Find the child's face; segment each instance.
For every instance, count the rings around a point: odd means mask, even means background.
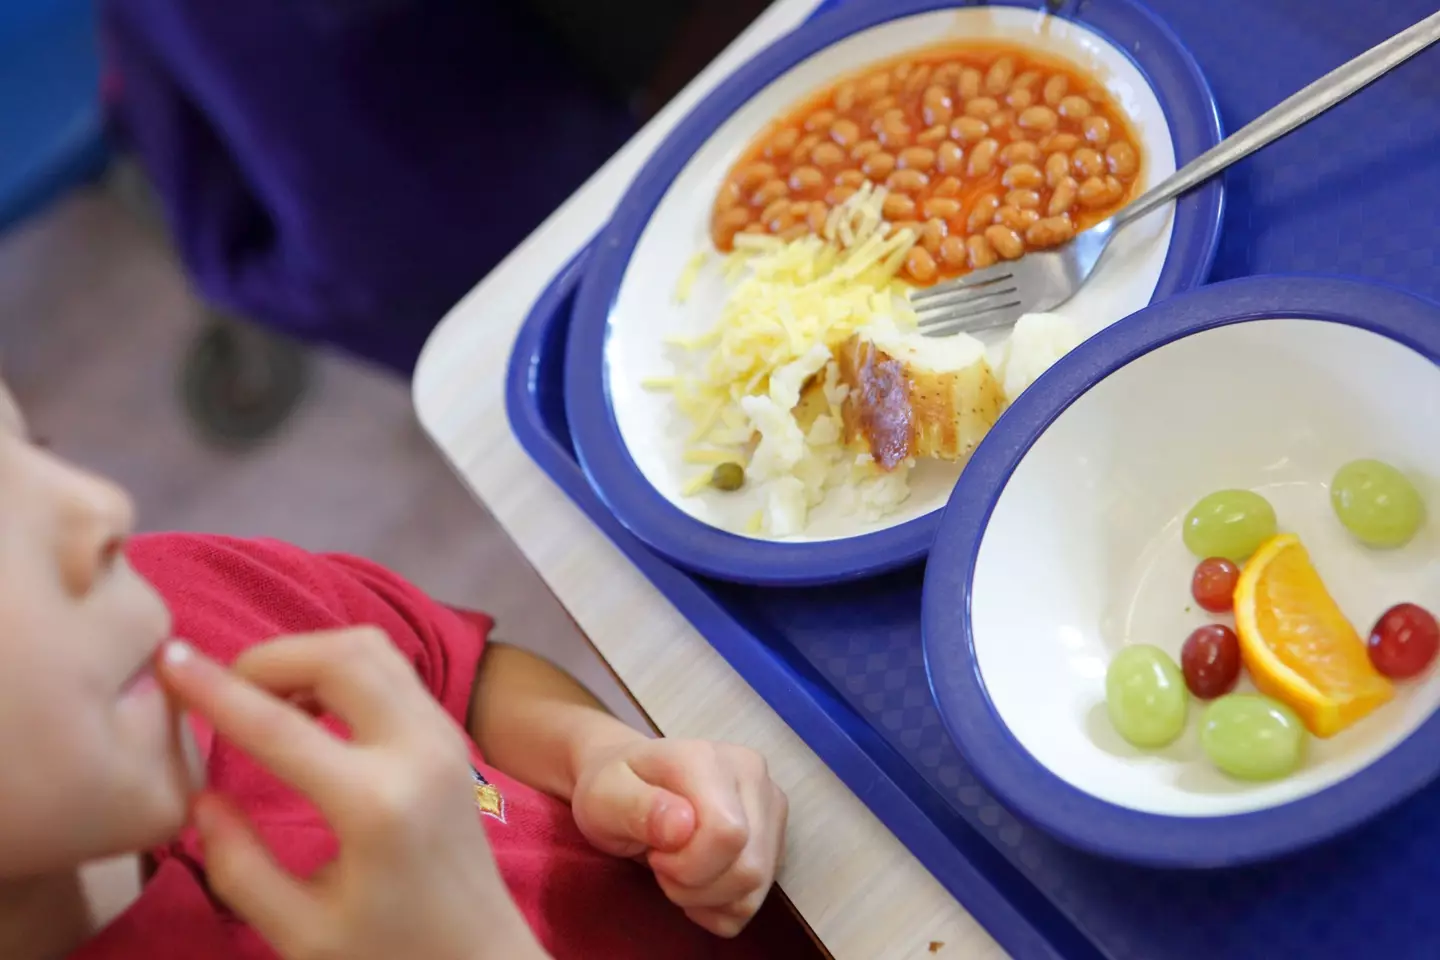
[[[128,565],[121,548],[132,527],[132,503],[123,491],[30,445],[12,399],[0,386],[0,879],[27,876],[72,866],[83,860],[163,842],[183,823],[187,794],[178,739],[178,722],[149,668],[153,655],[170,631],[170,617],[158,594]]]

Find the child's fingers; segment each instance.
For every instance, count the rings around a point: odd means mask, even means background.
[[[182,642],[171,641],[160,660],[159,672],[169,690],[185,707],[207,720],[219,733],[287,783],[301,791],[323,809],[349,795],[353,784],[363,775],[355,769],[355,759],[349,747],[301,710],[268,694]]]
[[[308,887],[279,866],[243,814],[219,796],[206,794],[197,798],[194,807],[194,821],[202,839],[205,855],[205,872],[210,889],[246,922],[281,951],[305,937],[305,932],[324,920],[324,908]]]
[[[411,665],[405,661],[382,631],[370,626],[275,639],[246,651],[233,666],[234,673],[277,695],[307,697],[348,725],[357,743],[378,743],[432,736],[438,710]]]
[[[699,743],[669,743],[656,740],[656,747],[631,759],[630,764],[640,779],[685,798],[694,808],[696,825],[693,835],[683,847],[672,852],[653,852],[649,859],[652,868],[680,884],[691,887],[703,887],[715,882],[731,867],[750,841],[751,829],[736,776],[728,766],[705,756],[693,755],[693,751],[715,749],[715,745]]]
[[[583,809],[584,829],[589,840],[602,851],[617,858],[634,856],[648,849],[676,851],[690,841],[695,829],[695,812],[693,806],[683,797],[645,782],[625,763],[614,763],[601,771],[589,787]]]

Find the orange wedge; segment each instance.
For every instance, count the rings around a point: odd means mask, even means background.
[[[1290,533],[1269,538],[1247,562],[1235,590],[1235,612],[1242,657],[1258,689],[1292,707],[1313,734],[1330,738],[1392,698],[1393,685],[1372,667],[1363,641],[1329,594],[1299,539]]]

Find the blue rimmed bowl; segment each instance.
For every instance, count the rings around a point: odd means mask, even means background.
[[[1088,68],[1126,108],[1143,143],[1146,183],[1156,182],[1219,140],[1220,128],[1212,96],[1196,63],[1174,34],[1139,2],[1119,0],[1083,6],[1079,19],[1040,13],[1036,4],[1004,3],[959,7],[951,0],[859,0],[809,23],[771,46],[727,79],[676,127],[638,176],[600,238],[578,295],[567,353],[567,413],[581,466],[606,505],[635,536],[673,561],[705,575],[757,584],[813,584],[868,576],[924,557],[960,468],[925,461],[911,474],[911,497],[899,510],[878,522],[817,507],[805,535],[776,541],[740,533],[760,506],[760,492],[685,494],[699,467],[683,462],[687,428],[668,394],[644,389],[645,380],[674,374],[665,338],[700,333],[715,324],[725,292],[717,271],[702,276],[687,304],[674,301],[675,284],[695,252],[708,249],[711,205],[726,172],[757,132],[816,90],[869,64],[946,41],[1004,41],[1059,55]],[[1128,231],[1084,290],[1065,308],[1086,333],[1206,279],[1215,252],[1223,204],[1217,180]]]
[[[1409,600],[1434,609],[1440,600],[1440,467],[1440,305],[1392,289],[1339,279],[1298,277],[1240,279],[1169,299],[1099,333],[1053,366],[1004,415],[979,448],[955,488],[930,555],[924,587],[923,643],[934,696],[947,728],[977,775],[1015,812],[1074,845],[1117,858],[1160,866],[1217,867],[1268,858],[1323,840],[1382,812],[1440,774],[1440,669],[1398,687],[1394,701],[1327,741],[1310,737],[1300,770],[1285,779],[1263,783],[1232,781],[1204,759],[1197,736],[1202,703],[1192,700],[1186,734],[1164,751],[1135,750],[1113,732],[1104,709],[1104,677],[1109,660],[1126,644],[1151,643],[1175,655],[1193,628],[1223,618],[1203,612],[1188,595],[1194,559],[1181,544],[1181,519],[1201,496],[1223,488],[1252,488],[1271,500],[1283,531],[1298,533],[1334,598],[1363,635],[1390,605]],[[1392,462],[1415,480],[1433,513],[1423,532],[1401,550],[1373,551],[1347,535],[1331,509],[1328,484],[1341,464],[1364,456]]]

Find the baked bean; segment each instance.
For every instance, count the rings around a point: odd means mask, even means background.
[[[958,197],[962,189],[962,183],[957,177],[949,176],[943,179],[935,188],[932,192],[933,197],[942,198]]]
[[[918,242],[923,230],[922,224],[914,220],[905,220],[893,223],[893,228],[891,236],[899,235],[900,232],[908,230],[916,240]]]
[[[934,197],[926,200],[923,206],[923,213],[928,218],[935,218],[948,219],[957,215],[961,209],[961,204],[959,200],[948,197]]]
[[[960,98],[964,100],[969,100],[979,96],[981,92],[983,77],[979,70],[972,68],[964,68],[958,81],[957,92]]]
[[[1065,176],[1054,185],[1052,194],[1046,209],[1047,216],[1054,217],[1069,213],[1077,198],[1078,186],[1077,182],[1073,177]]]
[[[1019,163],[1008,168],[1002,178],[1003,185],[1009,188],[1031,190],[1038,188],[1044,183],[1044,176],[1038,167],[1030,163]],[[820,171],[816,171],[817,177]]]
[[[904,170],[917,170],[926,173],[936,165],[936,152],[928,147],[917,146],[907,148],[901,151],[898,157],[898,166]]]
[[[809,159],[814,148],[822,139],[816,134],[807,134],[800,141],[791,153],[790,160],[792,164],[802,164]]]
[[[858,91],[858,99],[860,103],[865,104],[871,103],[885,96],[890,92],[891,80],[890,74],[884,71],[878,71],[869,75],[861,81]]]
[[[1105,170],[1105,161],[1099,152],[1090,148],[1080,148],[1073,153],[1072,161],[1076,177],[1088,178],[1097,177],[1103,174]]]
[[[1086,118],[1082,123],[1082,127],[1085,138],[1088,142],[1098,149],[1103,149],[1108,145],[1111,135],[1111,125],[1105,117],[1096,115]]]
[[[829,135],[832,141],[841,148],[848,148],[859,142],[860,136],[860,128],[856,122],[848,118],[839,118],[831,125]]]
[[[1026,89],[1012,89],[1006,96],[1006,103],[1011,107],[1017,110],[1024,110],[1033,104],[1035,100],[1035,95],[1033,91]]]
[[[732,180],[723,184],[717,196],[714,208],[717,213],[730,208],[739,203],[742,196],[742,192],[738,183]]]
[[[896,167],[896,158],[891,154],[880,150],[871,154],[865,158],[862,164],[862,170],[871,180],[878,180],[888,176]]]
[[[828,129],[835,121],[837,117],[834,111],[822,109],[810,115],[805,121],[804,128],[807,132],[817,132]]]
[[[994,216],[1000,205],[998,198],[992,194],[986,194],[977,200],[968,217],[966,226],[969,233],[978,233],[991,223]]]
[[[751,223],[740,232],[748,234],[764,234],[769,232],[767,227],[762,223],[757,221]]]
[[[1023,209],[1009,205],[1001,207],[997,210],[993,219],[994,223],[1006,226],[1021,235],[1032,224],[1040,219],[1038,211],[1031,209]]]
[[[791,189],[797,192],[804,192],[816,189],[825,183],[826,178],[820,170],[813,166],[804,166],[797,168],[791,173],[789,183]]]
[[[936,151],[936,163],[940,173],[948,173],[960,170],[963,163],[964,153],[959,145],[950,141],[946,141],[939,146]]]
[[[1059,121],[1055,111],[1046,106],[1037,105],[1028,108],[1020,113],[1017,122],[1022,129],[1040,133],[1048,133],[1054,131]]]
[[[947,235],[947,229],[945,223],[938,219],[931,219],[926,222],[921,229],[919,241],[926,251],[933,256],[938,254],[940,247]]]
[[[1003,110],[995,113],[987,119],[993,134],[1006,134],[1010,139],[1014,137],[1015,131],[1012,126],[1015,118],[1014,112],[1009,110]]]
[[[717,226],[723,231],[728,232],[732,235],[747,225],[752,221],[753,211],[747,207],[741,206],[731,208],[723,212],[716,220]]]
[[[847,81],[839,86],[836,90],[834,101],[835,108],[842,112],[849,112],[856,103],[858,91],[858,84],[853,81]]]
[[[1063,152],[1057,152],[1049,155],[1046,160],[1044,171],[1047,186],[1054,188],[1065,178],[1069,176],[1070,166],[1070,156]]]
[[[893,110],[897,110],[898,98],[892,95],[888,95],[874,102],[869,106],[867,114],[872,123]],[[903,117],[903,110],[899,115]]]
[[[986,122],[978,118],[966,116],[957,119],[951,124],[950,133],[953,138],[963,143],[975,143],[987,136],[990,128]]]
[[[966,242],[968,256],[970,264],[973,269],[979,269],[994,265],[998,259],[991,246],[983,234],[976,234],[968,238]]]
[[[1033,248],[1044,248],[1054,246],[1069,240],[1074,234],[1074,227],[1069,217],[1062,215],[1046,218],[1038,221],[1027,230],[1025,239]]]
[[[1024,254],[1024,243],[1022,239],[1016,232],[1005,226],[997,224],[987,228],[984,234],[985,238],[998,254],[1005,259],[1016,259]]]
[[[944,265],[952,270],[961,268],[966,264],[967,254],[965,240],[958,236],[950,235],[940,244],[939,259]]]
[[[898,220],[904,220],[913,218],[916,212],[916,202],[910,197],[902,193],[890,193],[885,197],[882,207],[883,216],[892,223]]]
[[[840,185],[831,189],[826,195],[825,200],[828,203],[835,206],[839,206],[852,197],[857,191],[856,187],[844,185]]]
[[[751,164],[740,169],[735,177],[735,181],[743,192],[748,192],[776,177],[777,169],[773,164],[761,162]]]
[[[986,74],[985,79],[985,90],[992,95],[997,96],[1007,91],[1010,86],[1015,74],[1015,62],[1013,58],[1007,56],[1003,56],[994,62]]]
[[[893,73],[895,80],[903,83],[914,71],[917,65],[910,61],[904,61],[894,66]]]
[[[1034,93],[1040,84],[1041,74],[1037,71],[1033,70],[1029,70],[1022,73],[1016,77],[1011,86],[1011,93],[1018,91],[1025,90]]]
[[[1035,164],[1039,162],[1041,155],[1040,148],[1035,143],[1028,141],[1015,141],[1003,148],[999,154],[1000,162],[1007,167],[1019,164]]]
[[[807,216],[810,208],[810,201],[799,200],[790,202],[788,209],[788,213],[791,218],[796,220],[803,219]]]
[[[1059,114],[1067,119],[1078,120],[1083,120],[1093,114],[1093,106],[1089,100],[1083,97],[1072,94],[1062,98],[1058,106]]]
[[[788,212],[790,205],[790,201],[784,197],[776,200],[765,206],[759,217],[760,221],[766,223],[773,222]]]
[[[787,128],[780,131],[771,138],[764,151],[764,156],[770,159],[782,156],[788,156],[797,144],[800,138],[800,132],[794,128]]]
[[[936,68],[931,78],[931,83],[949,88],[953,88],[958,83],[963,67],[959,62],[950,61]]]
[[[828,218],[830,210],[827,204],[822,201],[813,201],[805,218],[807,225],[812,233],[819,235],[823,230]]]
[[[1020,188],[1011,190],[1004,196],[1004,204],[1022,209],[1037,209],[1040,204],[1040,196],[1037,190]]]
[[[931,125],[940,124],[948,124],[954,116],[953,103],[948,90],[939,86],[930,86],[925,91],[922,102],[923,114],[926,123]]]
[[[913,138],[913,131],[902,115],[898,117],[891,115],[884,119],[878,132],[878,138],[885,147],[892,150],[902,149],[910,144]]]
[[[796,218],[791,215],[787,204],[787,209],[783,210],[775,217],[771,219],[761,221],[772,233],[778,235],[794,226],[796,222]]]
[[[930,81],[930,77],[933,69],[930,64],[920,64],[907,77],[903,78],[903,91],[907,96],[911,96],[925,88]]]
[[[778,232],[777,235],[782,241],[787,243],[792,242],[806,236],[810,233],[810,228],[807,223],[796,223]]]
[[[915,169],[900,169],[892,173],[885,182],[888,190],[906,193],[917,193],[928,187],[929,179],[925,173]]]
[[[969,100],[965,104],[964,111],[967,116],[983,120],[989,118],[999,110],[999,103],[991,97],[977,97]]]
[[[948,128],[943,125],[937,125],[926,129],[919,134],[916,138],[917,144],[924,146],[934,147],[946,140],[948,133]]]
[[[1096,208],[1106,206],[1118,200],[1123,192],[1123,188],[1117,179],[1112,176],[1103,178],[1096,176],[1092,176],[1080,184],[1077,194],[1077,198],[1082,206],[1089,208]]]
[[[998,142],[992,138],[986,138],[977,143],[971,151],[967,171],[970,177],[980,177],[989,173],[993,168],[999,148]]]
[[[1075,134],[1058,132],[1048,136],[1040,141],[1041,150],[1047,153],[1056,152],[1068,153],[1078,147],[1082,141]]]
[[[763,206],[779,198],[788,198],[789,188],[785,181],[778,178],[773,178],[764,182],[752,197],[752,205],[759,207]]]
[[[1068,78],[1063,74],[1054,74],[1046,82],[1043,89],[1043,99],[1046,104],[1052,107],[1057,107],[1070,88]]]
[[[812,151],[810,157],[812,163],[819,167],[827,169],[842,164],[845,159],[845,152],[836,144],[828,141],[817,144]]]
[[[1124,140],[1110,144],[1105,153],[1110,172],[1121,179],[1130,179],[1137,173],[1139,166],[1139,159],[1134,147]]]
[[[836,185],[847,186],[857,188],[867,181],[863,172],[859,170],[850,169],[837,174],[835,178]]]
[[[874,154],[879,152],[883,149],[880,143],[876,140],[865,140],[856,145],[850,152],[851,160],[862,161]]]
[[[937,265],[932,255],[922,247],[915,247],[909,251],[906,261],[906,270],[914,280],[922,284],[932,282],[937,274]]]

